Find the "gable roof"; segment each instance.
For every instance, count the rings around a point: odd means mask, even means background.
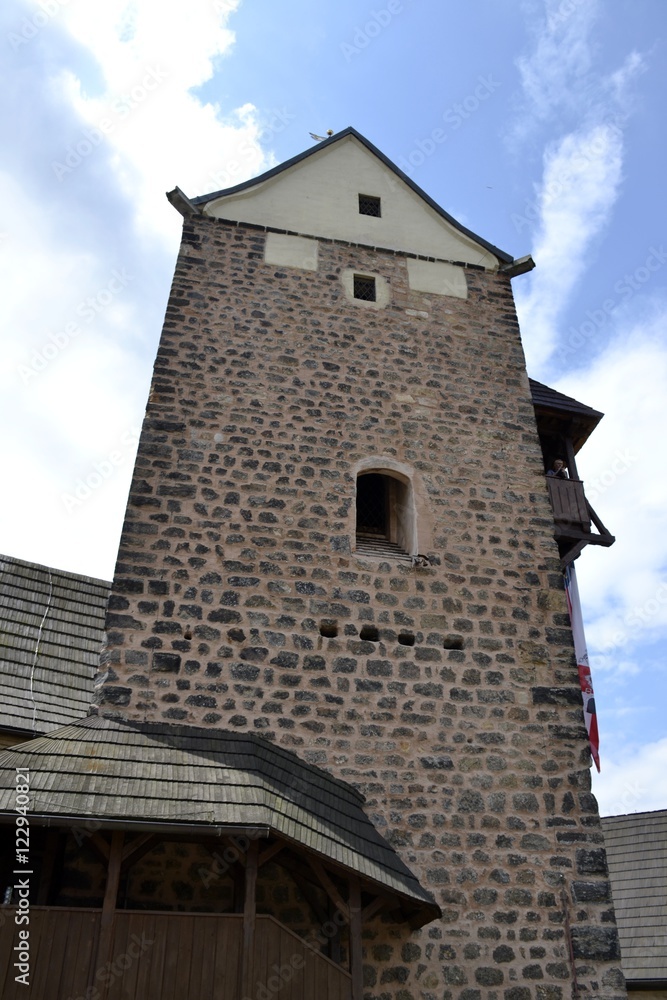
[[[298,758],[295,754],[255,735],[192,726],[131,722],[92,716],[57,731],[0,753],[0,818],[15,819],[15,767],[30,768],[31,822],[91,823],[109,827],[208,833],[263,828],[332,861],[397,894],[427,922],[439,915],[439,908],[389,844],[381,837],[362,809],[363,796],[349,785]]]
[[[502,264],[509,265],[515,261],[513,257],[477,235],[462,225],[441,207],[406,174],[372,143],[352,127],[348,127],[299,154],[256,177],[231,187],[194,198],[184,200],[191,208],[199,212],[217,200],[251,191],[300,164],[351,137],[376,158],[445,222],[456,230],[463,236],[482,247],[499,260]],[[177,188],[167,196],[175,204],[185,198]]]
[[[92,700],[93,684],[103,639],[105,611],[111,585],[106,581],[58,570],[6,556],[0,556],[0,729],[24,733],[48,731],[85,715]]]
[[[654,811],[601,818],[621,949],[623,969],[627,980],[649,984],[661,980],[661,988],[667,987],[667,810]]]

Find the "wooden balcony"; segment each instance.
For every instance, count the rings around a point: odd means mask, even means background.
[[[15,981],[19,927],[14,924],[15,907],[0,907],[0,996],[5,1000],[123,1000],[239,1000],[247,994],[241,987],[243,975],[243,914],[208,914],[117,910],[114,915],[110,956],[106,961],[99,954],[102,925],[102,909],[31,906],[30,911],[30,981],[28,986]],[[276,995],[282,1000],[351,1000],[351,975],[272,917],[257,914],[252,961],[252,989],[248,997]]]
[[[553,476],[546,476],[546,482],[554,515],[555,529],[554,536],[558,543],[563,567],[573,561],[587,544],[610,546],[616,539],[604,526],[587,500],[585,494],[583,481],[576,479],[563,479]]]

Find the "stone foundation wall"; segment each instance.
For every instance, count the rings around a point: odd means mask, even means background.
[[[597,806],[590,792],[589,756],[567,612],[523,352],[508,278],[466,266],[467,299],[415,292],[409,288],[406,255],[320,240],[317,272],[264,263],[264,230],[198,218],[186,223],[138,454],[108,613],[106,650],[99,682],[99,710],[132,719],[150,719],[254,731],[353,784],[367,796],[367,813],[442,906],[443,920],[415,932],[377,920],[366,929],[368,999],[559,1000],[572,995],[572,942],[580,994],[625,997]],[[419,546],[427,565],[354,555],[356,471],[371,460],[379,468],[408,468],[417,507]],[[390,299],[384,308],[367,309],[347,296],[341,277],[351,270],[384,278]],[[362,626],[377,626],[377,642],[360,638]],[[338,627],[334,639],[320,634],[322,623]]]

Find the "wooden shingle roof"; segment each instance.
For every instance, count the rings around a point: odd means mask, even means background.
[[[102,643],[105,611],[110,588],[110,583],[89,577],[52,569],[6,556],[0,556],[0,729],[12,731],[44,732],[80,718],[86,714],[92,698],[93,682]]]
[[[209,834],[242,829],[266,829],[399,895],[430,920],[440,914],[437,905],[363,812],[363,797],[350,786],[258,736],[190,726],[131,722],[93,716],[0,753],[0,819],[14,819],[15,767],[30,768],[31,821],[133,829]]]
[[[622,965],[626,978],[632,982],[667,981],[667,810],[654,811],[601,818],[621,947]]]
[[[578,452],[604,415],[603,413],[542,383],[530,378],[529,381],[532,401],[538,420],[538,426],[545,427],[545,419],[556,420],[557,424],[567,423],[574,447],[575,452]]]

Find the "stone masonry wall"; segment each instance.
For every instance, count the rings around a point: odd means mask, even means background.
[[[356,786],[367,796],[367,813],[441,905],[444,919],[415,932],[375,920],[365,934],[368,1000],[569,1000],[573,990],[572,945],[580,996],[625,997],[597,803],[590,792],[589,757],[568,619],[519,331],[508,278],[467,267],[468,300],[410,291],[405,255],[321,239],[317,272],[264,264],[264,230],[207,219],[187,220],[154,373],[110,601],[99,695],[100,711],[128,718],[179,722],[259,733]],[[355,465],[375,456],[410,467],[420,519],[420,550],[431,558],[428,566],[354,555]],[[349,268],[385,278],[391,293],[388,307],[372,310],[346,298],[339,275]],[[365,624],[378,626],[378,642],[359,638]],[[338,637],[320,635],[322,621],[337,623]]]

